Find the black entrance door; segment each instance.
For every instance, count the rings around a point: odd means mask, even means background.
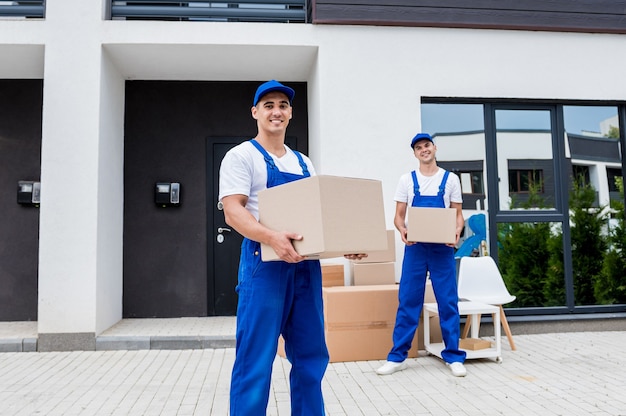
[[[219,169],[224,156],[232,147],[250,138],[234,137],[207,137],[207,144],[207,187],[207,238],[208,280],[207,284],[208,292],[208,315],[232,316],[236,314],[237,302],[236,287],[241,243],[243,239],[241,235],[227,225],[224,219],[224,214],[218,201],[219,185]],[[292,148],[296,148],[297,138],[292,136],[286,138],[286,144]]]
[[[235,290],[239,260],[240,248],[243,237],[225,223],[223,211],[218,203],[219,181],[219,169],[222,160],[227,151],[248,138],[226,137],[208,137],[207,142],[207,176],[208,180],[207,201],[207,222],[208,290],[208,311],[209,315],[231,316],[236,314],[237,302],[237,296]]]

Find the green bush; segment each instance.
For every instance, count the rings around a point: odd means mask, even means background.
[[[609,246],[605,256],[602,271],[596,278],[594,284],[594,292],[598,302],[602,304],[626,304],[626,261],[625,257],[626,241],[626,230],[624,226],[624,189],[623,178],[617,178],[616,182],[620,192],[621,201],[611,201],[611,207],[615,215],[615,225],[610,231],[608,240]]]

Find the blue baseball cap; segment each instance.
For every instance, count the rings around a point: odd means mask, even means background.
[[[286,86],[275,80],[271,80],[262,84],[257,88],[253,103],[253,106],[256,106],[261,98],[265,95],[271,92],[277,91],[283,93],[288,96],[290,106],[292,102],[295,95],[295,91],[291,88]]]
[[[428,140],[432,143],[434,143],[432,137],[427,133],[419,133],[412,139],[411,143],[411,147],[413,150],[415,145],[418,141],[423,140]]]

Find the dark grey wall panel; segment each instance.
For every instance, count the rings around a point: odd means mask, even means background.
[[[313,23],[382,25],[437,27],[510,29],[604,33],[626,33],[626,0],[517,0],[479,0],[470,2],[462,0],[393,0],[384,2],[371,0],[313,0]]]
[[[17,185],[20,180],[40,181],[40,169],[43,80],[0,80],[0,278],[0,321],[26,321],[37,320],[38,284],[38,258],[39,208],[31,206],[22,206],[17,203]]]
[[[577,159],[600,161],[617,163],[621,162],[620,156],[619,139],[601,138],[591,137],[568,134],[568,139],[572,158]]]
[[[255,89],[261,82],[135,81],[126,81],[124,180],[124,278],[123,317],[164,317],[207,316],[209,308],[207,301],[207,273],[212,264],[207,263],[207,209],[215,206],[216,201],[207,197],[207,174],[207,137],[253,137],[256,133],[256,123],[250,112]],[[308,124],[306,118],[306,83],[289,83],[296,91],[294,117],[290,124],[288,134],[307,138]],[[154,186],[157,181],[173,181],[182,183],[180,207],[160,208],[154,203]]]

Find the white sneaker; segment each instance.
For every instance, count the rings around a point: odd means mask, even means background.
[[[462,377],[466,376],[467,373],[463,363],[459,362],[454,362],[452,363],[446,363],[449,367],[451,370],[452,374],[456,377]]]
[[[405,361],[400,362],[396,362],[388,361],[385,364],[376,370],[376,373],[380,375],[389,375],[407,368],[407,365]]]

